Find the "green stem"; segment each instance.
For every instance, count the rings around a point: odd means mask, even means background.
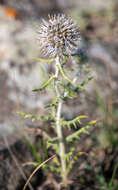
[[[73,85],[75,85],[73,81],[69,78],[67,77],[62,68],[60,64],[57,65],[59,70],[62,75],[67,81]]]
[[[57,97],[59,98],[59,102],[57,107],[56,120],[56,129],[58,138],[60,139],[59,144],[59,152],[61,163],[61,174],[64,182],[65,181],[67,180],[67,171],[66,166],[65,153],[66,155],[65,150],[65,146],[63,138],[62,128],[60,124],[61,115],[62,107],[63,102],[61,98],[60,100],[60,95],[61,95],[58,88],[57,80],[59,76],[59,67],[60,63],[59,61],[59,57],[57,57],[56,60],[56,67],[55,80],[56,78],[55,86]]]

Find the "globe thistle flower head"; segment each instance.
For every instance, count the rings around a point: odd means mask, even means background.
[[[64,53],[66,54],[70,54],[74,53],[77,49],[78,47],[78,43],[80,39],[80,36],[78,28],[70,18],[68,18],[63,14],[60,14],[56,15],[48,15],[49,19],[48,21],[42,20],[42,24],[39,31],[38,30],[39,35],[38,37],[40,44],[41,49],[43,54],[51,57],[55,57],[57,56],[62,57]]]

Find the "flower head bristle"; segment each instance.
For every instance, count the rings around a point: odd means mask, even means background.
[[[39,33],[38,39],[40,40],[40,44],[42,52],[43,53],[52,57],[61,56],[65,53],[68,54],[70,54],[76,51],[78,46],[78,43],[80,39],[80,36],[79,31],[77,27],[71,19],[66,17],[64,14],[59,14],[55,15],[55,14],[53,15],[48,15],[49,20],[47,21],[43,19],[42,22],[42,24],[38,33]]]

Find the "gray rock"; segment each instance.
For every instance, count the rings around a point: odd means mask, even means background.
[[[34,93],[31,91],[35,88],[39,88],[43,81],[40,69],[40,65],[36,59],[39,55],[39,48],[36,39],[37,34],[35,28],[31,25],[25,23],[21,23],[19,20],[15,20],[11,18],[7,18],[5,14],[3,8],[3,12],[0,12],[0,26],[1,24],[0,33],[0,134],[5,133],[10,133],[14,129],[11,129],[13,125],[18,125],[18,120],[16,112],[19,109],[23,111],[32,112],[35,110],[39,110],[38,112],[42,110],[44,103],[48,102],[51,95],[49,92],[48,97],[45,93],[41,94]],[[43,63],[42,66],[47,73],[48,67],[47,63]]]

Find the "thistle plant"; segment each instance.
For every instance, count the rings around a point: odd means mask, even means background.
[[[51,126],[55,132],[56,136],[55,139],[44,133],[45,137],[46,135],[47,148],[52,147],[55,151],[57,155],[57,159],[55,163],[55,167],[56,168],[52,167],[53,170],[60,172],[63,182],[67,181],[67,177],[70,170],[75,160],[81,154],[76,152],[75,144],[77,144],[81,134],[85,133],[89,134],[88,129],[97,121],[93,120],[86,124],[88,125],[82,127],[78,129],[78,127],[81,121],[79,121],[87,116],[83,115],[78,116],[72,120],[67,121],[62,118],[63,106],[67,100],[71,99],[78,95],[79,90],[84,90],[84,85],[88,83],[92,78],[91,76],[87,76],[85,80],[78,84],[77,85],[78,75],[77,76],[78,70],[76,71],[76,67],[74,69],[71,67],[73,73],[73,69],[75,73],[76,72],[75,76],[72,74],[72,78],[68,77],[68,73],[66,74],[67,69],[66,64],[70,58],[73,60],[76,51],[79,45],[80,39],[80,33],[78,28],[74,22],[69,18],[62,14],[55,15],[50,16],[48,21],[42,19],[42,23],[38,32],[38,37],[42,54],[49,57],[51,59],[46,59],[38,58],[39,61],[48,62],[53,62],[55,67],[55,71],[43,85],[40,88],[32,90],[35,92],[40,92],[48,87],[53,86],[52,90],[54,91],[55,95],[52,100],[52,103],[46,106],[49,108],[49,114],[45,116],[26,114],[28,113],[18,112],[21,114],[32,119],[49,120],[52,124]],[[63,133],[63,128],[71,129],[71,126],[75,126],[76,130],[75,132],[65,137]],[[67,152],[67,146],[69,144],[69,149]],[[77,66],[78,67],[78,63]]]

